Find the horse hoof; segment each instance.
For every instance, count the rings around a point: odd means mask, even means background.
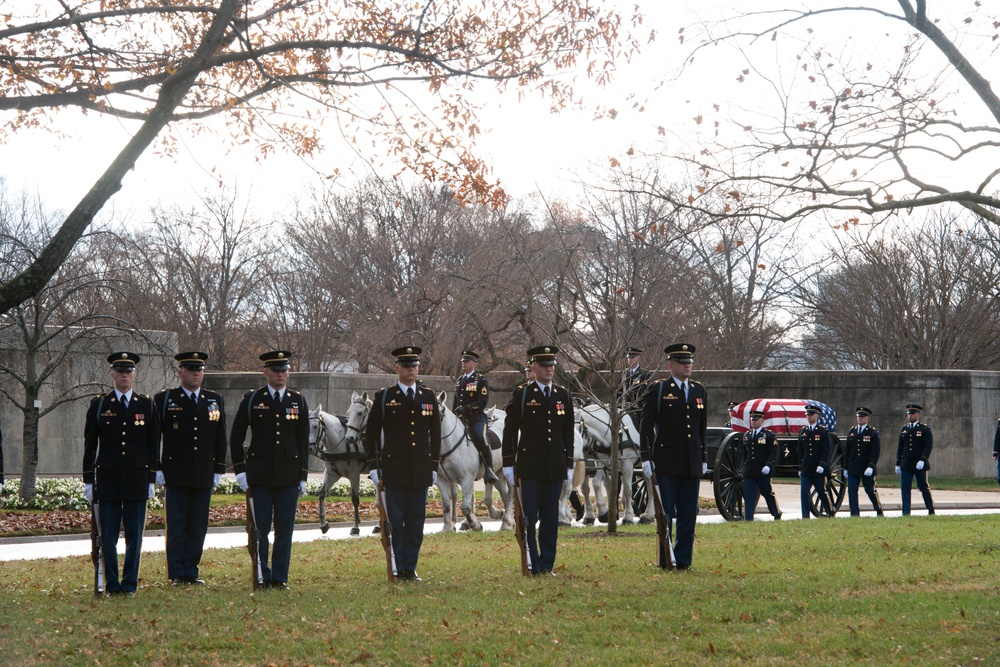
[[[605,513],[597,516],[598,520],[602,523],[607,523],[608,521],[608,515],[609,514]]]
[[[646,525],[654,523],[654,520],[646,517],[640,517],[639,522],[640,525]]]
[[[470,529],[469,525],[467,522],[463,521],[459,528],[460,531],[466,531]]]
[[[326,525],[321,525],[321,530],[322,534],[326,534],[328,532],[329,528],[329,524],[324,524]]]
[[[357,527],[353,527],[350,532],[351,536],[356,536],[360,534],[360,529]]]
[[[379,525],[375,525],[373,529],[372,534],[380,534],[380,527]]]
[[[563,521],[559,521],[558,524],[559,527],[572,527],[572,523]]]
[[[473,530],[476,532],[482,532],[484,529],[482,523],[478,523]]]
[[[595,523],[595,519],[593,517],[589,517],[584,519],[583,524],[587,526],[593,525]]]

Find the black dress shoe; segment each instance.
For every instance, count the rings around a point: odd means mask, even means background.
[[[189,577],[187,578],[187,582],[188,584],[197,585],[204,585],[205,583],[204,581],[199,578],[195,577]]]
[[[183,577],[177,577],[171,579],[171,586],[179,586],[186,585],[188,582],[187,578]]]
[[[774,520],[777,521],[781,520],[783,515],[783,513],[779,511],[775,516],[774,514]]]
[[[409,579],[410,581],[421,582],[422,580],[419,576],[415,571],[409,571],[409,575],[410,575]]]
[[[290,590],[286,583],[272,580],[273,581],[268,582],[268,588],[275,590],[284,591],[288,591]]]

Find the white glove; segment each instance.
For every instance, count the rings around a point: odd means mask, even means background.
[[[243,492],[247,492],[248,488],[247,476],[245,472],[241,472],[236,474],[236,480],[239,487]]]
[[[437,472],[436,471],[432,471],[432,479],[431,486],[436,485],[437,476]]]
[[[761,473],[766,476],[767,474],[768,476],[770,472],[770,468],[769,466],[765,466],[761,469]]]
[[[922,460],[917,462],[916,467],[917,470],[923,470],[924,466],[924,462]]]
[[[219,473],[215,473],[213,476],[213,489],[218,485],[221,479],[221,475]]]
[[[568,467],[567,471],[567,475],[566,479],[567,483],[572,484],[573,476],[573,469]]]
[[[707,463],[703,462],[702,465],[702,473],[703,477],[706,473],[707,475],[708,467]]]
[[[822,474],[824,473],[824,469],[823,466],[817,466],[816,471],[817,474]]]
[[[299,484],[299,496],[303,498],[306,494],[306,482],[304,481],[300,481]]]
[[[379,481],[379,475],[377,469],[372,469],[369,474],[370,478],[377,488]]]
[[[874,471],[873,467],[868,467],[864,472],[864,476],[870,477],[873,475]]]
[[[651,478],[654,470],[653,462],[649,461],[642,461],[642,470],[645,477]]]
[[[514,469],[511,465],[511,467],[503,467],[503,473],[508,483],[512,486],[514,485]]]
[[[165,478],[162,471],[157,470],[155,474],[155,484],[161,487],[165,485]]]
[[[155,484],[151,482],[148,486],[148,494],[147,499],[151,499],[154,497],[155,493]]]
[[[899,465],[895,466],[895,473],[896,475],[900,475],[901,473],[901,469]]]
[[[93,484],[84,484],[84,495],[88,502],[93,502]]]

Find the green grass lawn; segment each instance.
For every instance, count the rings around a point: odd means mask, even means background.
[[[511,533],[428,535],[420,558],[421,584],[388,584],[380,542],[373,538],[294,544],[289,593],[249,591],[249,559],[244,549],[206,551],[201,571],[208,586],[177,588],[166,585],[163,554],[148,554],[143,560],[139,594],[134,599],[93,599],[91,562],[85,558],[3,563],[0,586],[0,663],[6,665],[425,665],[562,665],[841,664],[988,665],[1000,663],[1000,587],[996,570],[1000,553],[1000,515],[713,524],[698,527],[693,571],[669,573],[653,567],[655,538],[652,527],[622,527],[617,536],[582,528],[560,530],[556,578],[520,578],[516,544]]]

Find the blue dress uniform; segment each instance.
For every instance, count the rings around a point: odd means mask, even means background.
[[[687,396],[675,377],[650,384],[643,400],[640,425],[642,461],[652,461],[660,489],[664,512],[676,520],[676,538],[674,549],[677,567],[683,569],[690,567],[693,559],[693,548],[700,482],[707,460],[707,389],[700,383],[688,380]],[[694,346],[689,344],[677,344],[664,348],[668,358],[685,364],[693,359]],[[666,566],[666,556],[661,549],[660,566]]]
[[[370,470],[378,470],[385,488],[386,512],[392,529],[391,538],[398,574],[402,580],[418,580],[417,567],[424,531],[428,487],[432,485],[440,462],[441,432],[441,415],[436,396],[432,390],[418,382],[410,388],[412,397],[398,383],[381,389],[375,394],[366,429],[366,448]],[[420,347],[406,346],[392,351],[398,365],[410,367],[419,365]]]
[[[133,392],[127,406],[123,405],[116,389],[92,399],[86,415],[84,453],[82,469],[84,484],[93,485],[93,498],[98,507],[107,591],[108,595],[133,593],[137,590],[143,536],[150,485],[154,483],[159,435],[158,419],[150,397]],[[133,370],[140,359],[139,355],[121,351],[107,358],[117,370]],[[117,545],[119,532],[124,527],[126,549],[121,580],[118,575]]]
[[[486,435],[488,420],[485,412],[490,394],[488,380],[475,369],[470,373],[459,377],[456,382],[453,397],[452,410],[457,415],[464,418],[468,426],[472,441],[479,453],[484,466],[484,481],[489,484],[498,480],[492,468],[492,454]],[[480,355],[470,350],[463,350],[462,361],[478,361]]]
[[[910,515],[912,482],[915,477],[922,496],[929,515],[935,514],[931,492],[927,480],[927,473],[930,469],[929,458],[933,444],[933,435],[930,426],[918,420],[903,426],[900,430],[895,462],[900,478],[902,512],[904,516]],[[922,410],[921,406],[914,404],[906,405],[907,413],[919,415]],[[917,465],[921,462],[922,466],[918,469]]]
[[[503,467],[514,469],[514,475],[520,479],[522,509],[527,527],[527,544],[534,574],[541,575],[552,572],[556,557],[559,499],[568,471],[572,469],[575,423],[572,397],[567,389],[552,382],[547,398],[542,385],[536,380],[520,386],[508,403],[502,441]],[[540,345],[527,350],[533,362],[548,366],[555,365],[558,348],[553,345]]]
[[[998,422],[994,440],[993,451],[993,458],[996,464],[997,472],[997,480],[1000,485],[1000,419]],[[0,452],[0,459],[2,459],[2,452]],[[0,468],[0,473],[2,473],[2,468]],[[2,464],[2,460],[0,460],[0,464]]]
[[[743,435],[741,441],[744,506],[745,520],[752,521],[755,513],[758,491],[764,499],[770,513],[776,519],[780,519],[782,515],[772,489],[771,478],[778,460],[778,444],[776,435],[771,431],[764,429],[752,429]],[[769,470],[766,474],[762,471],[766,466]]]
[[[797,451],[799,466],[801,511],[803,520],[810,518],[810,497],[812,488],[816,489],[821,506],[828,516],[834,515],[826,494],[826,480],[829,457],[831,449],[831,437],[826,427],[818,421],[815,425],[803,427],[798,436]],[[820,414],[818,409],[808,405],[806,409],[807,414]],[[824,473],[816,473],[819,466],[824,468]]]
[[[308,404],[302,394],[286,387],[281,390],[281,399],[278,403],[266,384],[244,395],[234,417],[230,440],[230,451],[235,474],[245,473],[254,504],[259,538],[259,557],[265,588],[284,588],[287,583],[299,483],[308,480]],[[259,357],[268,367],[287,370],[290,352],[281,350],[265,353]],[[275,533],[272,559],[268,566],[269,536],[273,519]],[[247,428],[251,431],[250,446],[244,450]]]
[[[157,394],[153,399],[161,425],[162,443],[158,468],[165,478],[166,552],[168,577],[176,583],[201,583],[198,569],[208,528],[210,503],[216,475],[225,473],[227,447],[225,407],[223,397],[218,393],[199,388],[191,392],[181,386]],[[208,355],[203,352],[184,352],[174,356],[181,365],[190,370],[203,370]]]
[[[616,400],[618,404],[628,409],[628,414],[632,417],[635,424],[639,424],[641,419],[641,399],[645,393],[646,387],[652,376],[651,372],[636,365],[635,367],[627,369],[623,372],[621,382],[616,391]],[[635,358],[642,354],[642,349],[635,347],[627,347],[626,352],[626,358]]]
[[[878,430],[869,425],[862,426],[858,425],[849,430],[846,440],[846,469],[848,480],[848,496],[851,516],[860,516],[859,498],[858,494],[859,484],[863,484],[866,493],[879,517],[884,515],[883,508],[878,495],[876,479],[877,473],[877,464],[880,457],[880,435]],[[871,410],[863,406],[857,408],[857,416],[871,416]],[[868,476],[864,474],[869,467],[873,469],[872,475]]]

